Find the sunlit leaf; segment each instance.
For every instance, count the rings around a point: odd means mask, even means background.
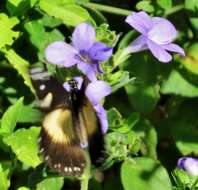
[[[0,190],[7,190],[9,188],[10,184],[10,180],[8,178],[9,170],[7,169],[3,169],[2,165],[0,163]]]
[[[17,120],[18,122],[19,114],[20,114],[23,102],[23,98],[20,98],[16,103],[8,108],[2,117],[0,132],[0,134],[5,135],[5,134],[9,134],[13,132],[16,126]]]
[[[38,166],[41,162],[41,160],[38,156],[38,149],[37,140],[40,130],[40,128],[38,127],[32,127],[28,129],[19,129],[15,132],[8,136],[3,139],[4,143],[11,147],[12,150],[16,155],[18,159],[19,160],[23,163],[28,166],[34,167]]]
[[[18,72],[23,78],[24,79],[24,83],[28,86],[33,93],[35,93],[34,88],[33,88],[29,74],[29,69],[28,71],[29,66],[29,62],[24,59],[19,55],[12,49],[11,49],[7,51],[6,50],[5,55],[7,59],[10,63]]]
[[[51,189],[56,190],[61,190],[61,189],[64,183],[63,178],[64,177],[56,177],[52,178],[49,178],[45,179],[37,185],[37,186],[36,190],[53,190]]]
[[[19,23],[19,21],[16,17],[10,18],[8,18],[8,16],[6,14],[2,13],[0,15],[0,24],[1,28],[0,33],[0,50],[7,45],[11,46],[16,38],[19,36],[19,32],[13,31],[12,28]]]
[[[79,6],[69,2],[65,1],[63,1],[41,0],[39,4],[41,9],[47,13],[49,15],[62,20],[66,25],[76,26],[78,24],[82,22],[89,21],[93,22],[93,21],[87,10]]]
[[[55,29],[49,32],[45,31],[45,28],[43,24],[44,21],[42,19],[40,20],[28,22],[25,24],[25,28],[29,35],[30,42],[38,49],[38,52],[39,58],[43,59],[44,55],[44,51],[47,46],[48,45],[53,42],[56,41],[60,40],[64,40],[65,37],[63,36],[59,30]]]
[[[172,0],[157,0],[157,4],[162,8],[166,10],[171,8],[172,6]]]

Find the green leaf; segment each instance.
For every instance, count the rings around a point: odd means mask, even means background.
[[[150,13],[154,12],[154,8],[152,4],[151,6],[151,2],[147,0],[143,0],[143,1],[138,2],[136,5],[137,10],[143,10],[149,13]]]
[[[196,12],[198,8],[198,1],[196,0],[192,0],[188,1],[190,0],[185,0],[185,7],[187,10],[194,11]]]
[[[41,9],[47,13],[49,15],[62,20],[64,24],[72,26],[76,26],[78,24],[82,22],[87,22],[87,21],[91,22],[95,23],[94,22],[89,14],[86,9],[72,3],[65,1],[61,1],[45,0],[41,0],[39,4]]]
[[[121,179],[125,190],[172,190],[171,182],[169,178],[168,174],[163,166],[159,164],[159,162],[152,160],[154,159],[141,157],[137,158],[133,158],[135,159],[133,161],[129,160],[125,161],[122,165],[121,170]]]
[[[21,187],[16,190],[31,190],[29,188],[25,187]]]
[[[23,78],[24,79],[24,83],[29,87],[33,94],[34,93],[35,95],[35,91],[32,85],[31,80],[29,75],[29,71],[28,66],[29,68],[29,62],[28,62],[17,54],[13,49],[9,49],[11,50],[5,51],[5,56],[10,63],[18,72]]]
[[[174,70],[173,69],[168,78],[168,79],[163,82],[160,91],[164,94],[173,94],[180,95],[186,97],[197,97],[198,95],[198,87],[187,81],[178,71]]]
[[[160,132],[162,137],[160,138],[163,138],[163,134],[165,136],[171,136],[174,141],[175,142],[178,149],[181,153],[183,155],[198,155],[198,128],[197,130],[198,120],[197,121],[198,110],[195,108],[198,106],[198,102],[196,98],[194,99],[182,99],[186,101],[181,102],[181,100],[176,97],[177,98],[173,99],[169,106],[169,114],[168,112],[169,117],[161,122],[160,125]]]
[[[130,83],[125,86],[126,93],[127,93],[130,104],[135,108],[135,111],[147,113],[152,111],[156,105],[160,97],[159,90],[159,86],[157,81],[158,67],[159,63],[155,63],[157,62],[145,52],[141,52],[133,55],[126,61],[121,64],[120,67],[125,70],[126,70],[131,73],[135,77],[136,81],[134,83]]]
[[[59,30],[55,29],[50,32],[46,32],[45,29],[45,27],[43,25],[43,20],[41,19],[42,20],[32,21],[25,24],[25,28],[28,33],[30,37],[29,38],[30,42],[38,49],[38,54],[41,59],[43,59],[44,55],[44,51],[47,46],[48,45],[53,42],[56,41],[60,40],[64,40],[64,37]]]
[[[177,147],[182,154],[183,155],[188,155],[193,153],[197,155],[198,155],[198,139],[197,141],[198,129],[197,131],[196,127],[192,126],[185,122],[180,121],[182,122],[172,121],[174,122],[169,123],[170,127],[172,127],[171,132],[172,135],[174,140],[175,140],[176,144]]]
[[[8,136],[3,139],[4,143],[11,147],[12,150],[16,155],[18,159],[19,160],[24,164],[28,166],[34,167],[34,168],[40,164],[41,162],[40,158],[38,156],[38,151],[37,140],[40,130],[40,128],[38,127],[32,127],[28,129],[19,129],[15,132]]]
[[[198,43],[195,43],[191,45],[188,49],[187,53],[185,57],[181,59],[181,61],[185,68],[192,73],[198,75],[198,60],[197,56],[198,52]]]
[[[37,187],[36,190],[53,190],[51,189],[56,190],[61,190],[63,185],[64,185],[64,182],[63,177],[56,177],[52,178],[49,178],[45,179],[41,182],[38,184],[37,183]]]
[[[2,117],[0,132],[0,134],[5,135],[5,134],[9,134],[13,132],[16,126],[16,124],[18,120],[19,114],[21,111],[22,106],[23,102],[23,98],[20,98],[16,103],[8,108]]]
[[[135,112],[136,113],[132,113],[124,122],[122,126],[115,130],[118,132],[123,133],[128,133],[136,124],[139,120],[140,118],[140,114]]]
[[[146,83],[141,83],[137,84],[129,84],[125,86],[125,88],[129,98],[129,100],[131,104],[137,111],[142,112],[149,112],[153,110],[157,103],[160,97],[159,96],[159,89],[158,85],[153,85]]]
[[[123,134],[124,133],[114,132],[108,133],[105,137],[105,146],[109,156],[109,159],[106,160],[108,161],[107,164],[111,158],[113,161],[112,163],[116,161],[121,161],[126,159],[133,155],[136,155],[139,150],[140,146],[140,139],[137,134],[133,131],[131,130],[130,132]]]
[[[116,92],[119,89],[123,87],[128,84],[131,84],[132,85],[135,80],[135,77],[130,77],[130,76],[129,72],[120,70],[121,71],[118,71],[112,74],[107,74],[108,80],[108,81],[112,87],[112,92]]]
[[[172,0],[157,0],[157,4],[162,8],[166,10],[171,8],[172,6]]]
[[[21,110],[18,115],[18,122],[25,123],[32,123],[41,122],[43,117],[43,115],[40,111],[29,106],[23,106],[22,105]]]
[[[96,28],[96,37],[97,41],[103,42],[104,43],[108,45],[108,46],[112,46],[113,47],[116,43],[118,39],[118,36],[117,36],[115,31],[111,31],[109,28],[109,25],[106,23],[101,24],[99,27]]]
[[[54,28],[62,24],[62,21],[59,19],[52,17],[51,17],[46,14],[45,13],[42,19],[40,19],[43,25],[43,26],[47,27]],[[39,21],[38,19],[37,21]],[[29,23],[31,23],[30,21]]]
[[[121,126],[123,122],[122,116],[116,108],[112,108],[108,110],[107,114],[108,118],[109,128],[113,128],[111,129],[117,128]]]
[[[15,15],[17,16],[25,14],[31,7],[33,7],[38,0],[8,0],[6,3],[6,7],[10,15],[13,15],[11,16]]]
[[[192,25],[196,30],[197,32],[198,28],[198,11],[197,13],[198,7],[198,1],[196,0],[192,0],[188,1],[190,0],[185,0],[185,7],[188,11],[187,13],[190,18],[189,18]],[[195,36],[197,34],[196,32]]]
[[[16,17],[10,18],[8,18],[8,16],[6,14],[2,13],[0,15],[0,24],[1,28],[0,33],[0,50],[6,46],[7,45],[11,46],[16,38],[19,36],[19,32],[13,31],[12,28],[19,23],[19,21]]]
[[[5,169],[5,171],[0,163],[0,190],[7,190],[9,188],[10,184],[10,180],[8,179],[9,171],[8,169]]]
[[[155,159],[157,158],[157,133],[155,129],[152,124],[151,124],[149,120],[145,119],[141,119],[135,126],[133,129],[140,138],[141,138],[142,142],[141,149],[141,153],[144,155],[152,158]]]

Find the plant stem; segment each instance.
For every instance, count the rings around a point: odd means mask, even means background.
[[[88,188],[89,180],[91,176],[90,172],[91,168],[91,163],[90,158],[88,152],[86,154],[86,163],[87,161],[86,165],[87,165],[83,174],[83,175],[80,180],[81,180],[81,190],[88,190]]]
[[[118,8],[110,6],[100,4],[96,3],[92,3],[88,2],[88,3],[83,4],[83,6],[90,8],[96,9],[100,11],[114,14],[122,15],[126,16],[130,15],[132,11],[120,8]]]
[[[173,7],[166,11],[165,10],[164,16],[166,17],[179,11],[180,11],[185,8],[184,4],[180,4],[182,5],[177,5]]]

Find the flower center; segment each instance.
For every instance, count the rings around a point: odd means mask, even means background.
[[[93,61],[90,57],[86,51],[82,50],[80,52],[80,57],[79,55],[80,60],[89,64],[93,64]]]

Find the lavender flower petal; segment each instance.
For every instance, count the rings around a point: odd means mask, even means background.
[[[86,76],[87,74],[87,78],[91,81],[95,81],[97,80],[94,70],[94,65],[92,64],[86,63],[82,61],[79,60],[77,64],[78,69],[82,71]]]
[[[145,36],[141,35],[135,39],[125,50],[126,51],[128,52],[126,53],[132,53],[142,51],[146,49],[148,49],[148,47],[146,43],[146,39]]]
[[[72,35],[72,43],[75,48],[80,51],[81,50],[85,50],[85,51],[91,48],[91,47],[95,41],[96,36],[94,28],[89,24],[85,23],[82,23],[78,25],[75,29]]]
[[[71,90],[71,86],[70,88],[69,82],[65,82],[64,81],[63,86],[67,92],[70,92]]]
[[[151,20],[153,20],[153,27],[148,33],[148,38],[157,43],[158,44],[166,44],[171,42],[176,38],[177,34],[177,32],[174,26],[171,22],[166,19],[158,17],[155,17]]]
[[[137,13],[135,12],[134,12],[125,19],[126,22],[134,28],[134,29],[143,34],[147,34],[147,33],[151,28],[153,25],[152,20],[147,13],[146,13],[142,11]]]
[[[186,171],[189,174],[193,176],[198,176],[198,159],[193,158],[189,157],[183,157],[179,159],[178,162],[177,166],[182,169]]]
[[[107,46],[106,44],[99,42],[95,42],[93,45],[88,51],[89,56],[94,60],[101,61],[105,61],[109,59],[112,54],[112,50],[113,50],[112,48]]]
[[[150,50],[155,57],[160,61],[166,63],[171,61],[172,60],[172,56],[165,50],[159,45],[155,43],[150,40],[147,40],[147,44]]]
[[[77,82],[77,86],[78,90],[80,90],[82,86],[83,82],[83,78],[84,77],[78,76],[72,78]]]
[[[53,64],[56,64],[62,66],[69,67],[74,65],[75,64],[76,64],[75,56],[78,52],[71,46],[63,41],[58,41],[51,43],[45,50],[45,57],[47,61]]]
[[[184,51],[181,47],[176,44],[172,43],[164,45],[162,47],[167,50],[173,52],[180,54],[181,56],[185,56],[185,52]]]
[[[95,105],[99,104],[100,100],[111,93],[112,91],[111,87],[105,82],[103,81],[97,81],[90,83],[87,87],[85,93],[86,95],[93,105]]]
[[[98,116],[101,127],[102,133],[105,134],[107,132],[108,128],[108,121],[106,112],[107,111],[103,108],[104,107],[99,104],[95,105],[97,106],[94,106],[95,111],[96,109],[97,116]]]
[[[179,159],[177,163],[177,167],[181,169],[185,170],[184,165],[185,160],[189,157],[183,157]]]

